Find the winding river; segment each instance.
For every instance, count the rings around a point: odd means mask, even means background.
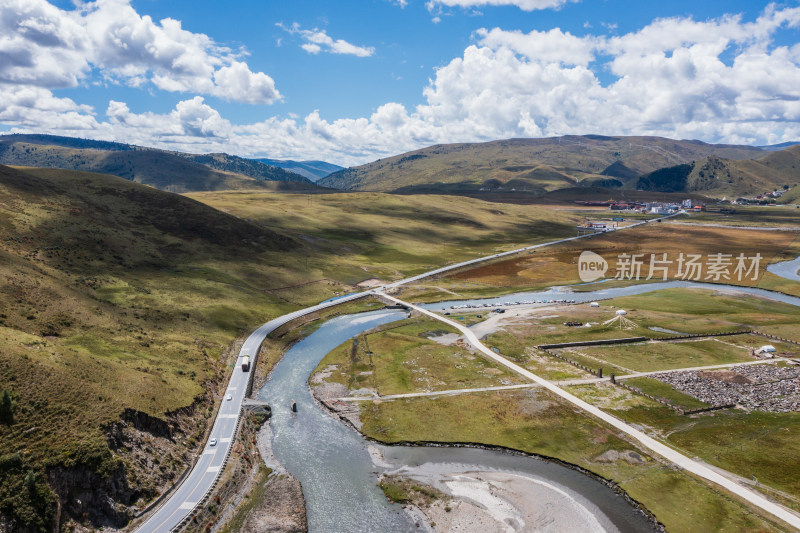
[[[548,487],[563,500],[568,500],[573,513],[589,514],[596,518],[596,531],[652,531],[652,526],[643,514],[610,488],[596,480],[561,465],[529,457],[496,451],[458,448],[378,446],[387,463],[381,467],[375,465],[368,451],[370,444],[359,434],[324,412],[312,399],[307,379],[325,355],[337,346],[362,332],[379,325],[406,318],[404,311],[384,310],[337,317],[326,322],[316,331],[292,347],[274,369],[270,379],[258,392],[259,399],[269,402],[272,407],[273,450],[277,460],[302,483],[310,530],[319,532],[398,531],[419,531],[398,505],[389,503],[376,484],[376,473],[402,467],[429,464],[433,467],[447,465],[447,471],[482,470],[517,473]],[[522,293],[487,299],[425,305],[431,309],[467,304],[495,304],[534,299],[555,299],[569,291],[569,299],[580,302],[645,293],[669,288],[690,287],[742,292],[800,306],[800,299],[764,290],[711,284],[674,281],[575,293],[564,287],[538,292]],[[294,414],[289,407],[293,399],[298,406]]]

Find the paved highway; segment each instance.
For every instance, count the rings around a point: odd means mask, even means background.
[[[451,265],[388,284],[375,290],[352,294],[278,317],[262,325],[247,338],[240,351],[207,444],[202,454],[188,476],[142,525],[136,529],[137,533],[166,533],[180,526],[185,519],[191,516],[214,486],[225,464],[236,435],[250,374],[241,370],[242,357],[248,354],[253,362],[266,336],[285,323],[308,314],[349,301],[397,287],[452,270],[538,248],[589,237],[595,234],[586,234],[521,248]],[[620,231],[648,223],[647,221],[608,231]],[[216,439],[216,445],[210,445],[211,439]],[[230,394],[231,400],[224,399]],[[677,215],[668,215],[664,219]]]
[[[469,343],[487,357],[501,364],[547,389],[586,412],[596,417],[633,438],[646,448],[684,469],[724,488],[759,508],[800,530],[800,517],[786,508],[770,500],[762,494],[741,485],[722,475],[703,463],[692,459],[656,440],[632,426],[571,394],[553,383],[544,379],[487,348],[478,338],[473,331],[461,324],[438,314],[388,295],[382,296],[395,303],[405,306],[430,317],[448,324],[461,332]]]
[[[326,302],[282,316],[262,325],[247,338],[239,353],[210,435],[202,454],[189,475],[169,497],[136,531],[143,533],[168,533],[178,526],[194,512],[214,486],[222,470],[235,438],[244,399],[251,372],[243,372],[241,366],[243,355],[249,355],[252,361],[257,354],[261,345],[268,334],[287,322],[304,315],[368,295],[368,291],[346,296],[336,300]],[[210,446],[211,439],[217,439],[216,445]],[[231,400],[224,399],[230,394]]]

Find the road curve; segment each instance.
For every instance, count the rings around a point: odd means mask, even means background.
[[[234,443],[244,400],[251,373],[242,371],[241,364],[243,355],[249,355],[253,361],[267,335],[287,322],[311,313],[368,295],[368,291],[350,295],[287,314],[267,322],[254,331],[245,341],[239,353],[210,435],[210,439],[215,438],[218,443],[214,446],[206,445],[189,475],[174,491],[169,497],[136,531],[142,533],[168,533],[182,524],[185,519],[191,516],[214,486],[223,469],[231,448]],[[229,394],[232,400],[224,400]]]
[[[450,265],[385,285],[376,289],[348,295],[278,317],[262,325],[251,334],[244,343],[239,353],[223,398],[231,396],[231,400],[223,399],[209,437],[218,441],[214,447],[207,443],[202,453],[188,476],[157,509],[136,529],[136,533],[167,533],[179,527],[203,502],[215,485],[223,469],[234,442],[240,420],[242,405],[251,374],[240,369],[243,355],[249,355],[254,362],[261,345],[268,334],[289,321],[323,309],[417,281],[424,278],[467,266],[543,247],[590,237],[598,233],[592,233],[538,244]],[[673,217],[683,213],[677,213],[660,218],[646,221],[607,231],[621,231],[659,220]]]
[[[583,410],[632,437],[646,448],[686,470],[724,488],[779,519],[800,530],[800,517],[777,503],[771,501],[761,494],[745,487],[723,476],[703,463],[694,460],[650,437],[643,432],[575,396],[545,379],[510,361],[486,347],[470,329],[457,322],[435,313],[385,294],[381,297],[407,307],[454,327],[462,333],[468,342],[486,356],[538,384]]]

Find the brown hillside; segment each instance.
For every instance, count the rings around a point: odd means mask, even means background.
[[[616,163],[622,164],[627,176],[638,176],[660,168],[693,161],[712,155],[733,159],[747,159],[765,154],[762,150],[750,146],[713,145],[697,141],[682,141],[656,137],[612,137],[588,135],[540,139],[512,139],[482,143],[438,145],[387,158],[332,174],[320,181],[320,185],[350,190],[392,191],[398,189],[407,192],[416,187],[432,189],[456,187],[466,191],[479,190],[489,180],[497,180],[503,185],[514,179],[517,191],[522,184],[530,190],[548,191],[574,186],[587,178],[596,179]]]

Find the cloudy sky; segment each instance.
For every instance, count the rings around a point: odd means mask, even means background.
[[[244,156],[325,160],[348,166],[432,144],[568,134],[652,135],[746,144],[769,144],[800,139],[800,0],[774,4],[753,0],[647,2],[628,0],[299,0],[95,0],[0,0],[0,131],[41,132],[138,144],[194,152],[222,151]]]

